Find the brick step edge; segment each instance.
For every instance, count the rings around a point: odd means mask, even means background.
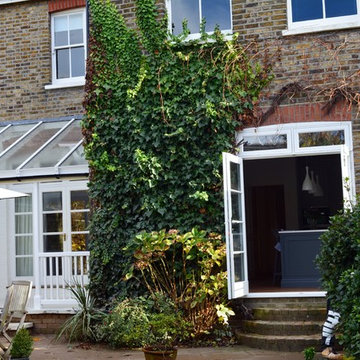
[[[277,335],[301,335],[305,334],[309,335],[312,334],[316,335],[321,333],[323,322],[305,321],[296,321],[292,322],[286,321],[275,321],[253,320],[244,320],[241,325],[240,329],[247,333],[255,333],[264,335],[268,334]]]
[[[297,336],[292,335],[286,336],[273,336],[257,334],[244,334],[238,331],[235,331],[236,338],[238,339],[239,343],[247,346],[259,349],[271,350],[275,351],[294,352],[300,352],[309,347],[312,346],[317,350],[319,350],[321,345],[320,334],[315,335]]]
[[[310,308],[312,309],[304,308],[253,308],[253,320],[257,320],[290,321],[324,321],[326,318],[326,309],[322,308]]]

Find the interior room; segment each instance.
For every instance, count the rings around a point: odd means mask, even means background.
[[[340,155],[334,155],[305,156],[244,161],[244,174],[247,240],[248,268],[250,291],[290,291],[289,287],[285,289],[281,279],[282,271],[281,248],[279,238],[279,232],[297,232],[305,234],[327,228],[329,224],[329,217],[337,213],[343,206],[342,181]]]

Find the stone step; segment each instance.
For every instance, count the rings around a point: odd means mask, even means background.
[[[253,316],[253,320],[276,321],[313,321],[317,322],[324,321],[326,317],[326,308],[313,307],[309,308],[273,308],[268,307],[264,308],[255,308],[252,310]]]
[[[243,332],[248,333],[255,333],[265,335],[299,335],[306,334],[308,335],[313,334],[319,336],[323,323],[324,322],[304,321],[275,321],[253,320],[244,320],[242,323],[242,328]]]
[[[250,347],[276,351],[297,352],[302,351],[307,348],[312,346],[318,351],[320,347],[321,343],[320,337],[320,333],[316,335],[296,335],[276,336],[272,335],[252,334],[245,334],[239,331],[240,330],[235,330],[235,335],[239,342],[239,343]]]

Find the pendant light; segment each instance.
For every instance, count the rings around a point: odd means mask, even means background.
[[[314,196],[319,197],[323,196],[323,191],[321,186],[320,185],[319,181],[319,177],[317,174],[316,176],[315,189],[314,193],[313,191]]]
[[[309,175],[309,167],[307,166],[304,168],[306,169],[306,173],[305,178],[302,185],[302,189],[303,191],[307,191],[311,192],[313,191],[313,187],[311,179]]]

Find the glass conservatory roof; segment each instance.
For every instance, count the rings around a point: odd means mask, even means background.
[[[88,164],[84,157],[83,140],[81,130],[80,119],[74,119],[68,120],[46,120],[31,122],[0,124],[0,179],[56,175],[66,175],[83,174],[88,173]]]

